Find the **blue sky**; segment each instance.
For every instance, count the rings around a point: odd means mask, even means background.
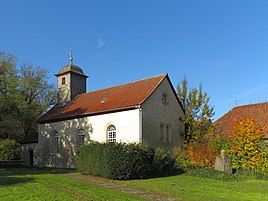
[[[54,76],[61,67],[69,63],[69,52],[72,47],[74,63],[80,66],[89,77],[87,84],[87,91],[99,89],[149,77],[168,72],[175,88],[184,75],[188,78],[191,87],[195,87],[202,81],[204,90],[211,96],[211,105],[215,106],[216,113],[214,119],[218,118],[236,105],[241,105],[268,101],[268,1],[230,0],[194,0],[119,0],[78,0],[74,1],[66,0],[48,0],[44,1],[16,0],[1,0],[0,50],[16,55],[22,61],[48,68],[51,82],[57,84]]]

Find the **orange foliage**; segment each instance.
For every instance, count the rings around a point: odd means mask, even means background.
[[[253,121],[252,119],[247,118],[236,122],[232,129],[232,133],[230,136],[230,151],[232,158],[232,163],[234,168],[238,168],[258,170],[266,168],[267,162],[267,157],[266,153],[264,149],[264,142],[261,140],[264,136],[263,127]]]
[[[209,143],[204,143],[204,144],[197,146],[192,145],[194,144],[189,144],[187,148],[188,158],[191,162],[195,164],[198,168],[204,168],[208,167],[209,168],[214,167],[216,156],[217,156],[219,151],[218,150],[211,147]]]

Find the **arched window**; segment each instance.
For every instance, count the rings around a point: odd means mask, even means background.
[[[110,142],[116,142],[116,129],[114,125],[110,125],[109,127],[108,125],[107,132],[107,141]]]
[[[59,135],[57,131],[54,131],[52,134],[52,153],[59,153]]]
[[[77,145],[78,149],[82,144],[83,146],[84,142],[85,134],[83,129],[80,129],[78,133],[77,140]]]

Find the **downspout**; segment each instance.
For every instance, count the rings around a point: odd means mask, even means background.
[[[142,123],[143,125],[142,116],[142,108],[140,104],[138,108],[139,108],[139,142],[143,143],[141,142],[143,142],[142,135]]]

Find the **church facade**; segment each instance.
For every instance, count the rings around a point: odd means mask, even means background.
[[[58,80],[58,103],[46,113],[38,119],[39,124],[38,137],[38,144],[36,149],[33,154],[34,160],[33,164],[37,166],[60,167],[75,167],[75,156],[77,151],[82,144],[90,143],[90,141],[136,143],[142,142],[147,143],[156,148],[161,147],[168,149],[179,146],[183,147],[184,131],[184,111],[169,78],[167,74],[157,76],[121,85],[86,93],[86,81],[87,77],[81,68],[75,65],[72,62],[68,65],[63,67],[56,76]]]

